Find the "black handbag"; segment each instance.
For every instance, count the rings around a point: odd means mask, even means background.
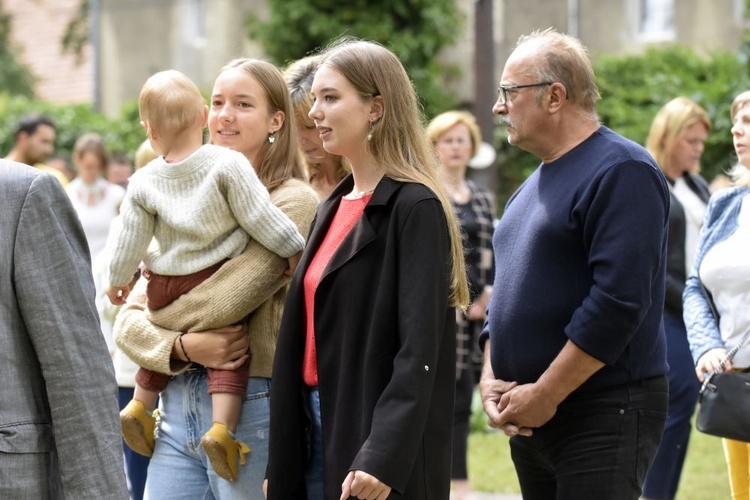
[[[716,372],[707,376],[700,391],[699,408],[695,427],[700,431],[708,434],[745,442],[750,442],[750,372]],[[727,355],[724,361],[731,360],[739,349],[747,340],[750,335],[749,330],[741,340]]]

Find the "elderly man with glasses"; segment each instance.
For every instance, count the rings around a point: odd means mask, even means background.
[[[506,63],[494,112],[508,129],[508,142],[538,156],[542,163],[509,200],[493,239],[496,263],[496,275],[485,328],[480,339],[486,357],[480,387],[485,411],[493,425],[511,436],[511,450],[524,499],[638,499],[647,469],[655,455],[667,413],[667,370],[662,314],[665,289],[665,257],[669,199],[666,181],[648,151],[599,124],[595,106],[600,97],[586,49],[574,38],[549,30],[522,37]]]

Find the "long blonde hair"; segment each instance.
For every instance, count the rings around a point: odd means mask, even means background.
[[[383,168],[385,175],[396,181],[423,184],[433,192],[441,202],[450,233],[452,253],[452,271],[450,300],[452,305],[466,307],[469,302],[469,296],[461,237],[451,204],[437,173],[437,163],[431,147],[424,134],[416,93],[404,68],[397,56],[383,46],[373,42],[348,38],[337,41],[323,52],[323,62],[339,71],[355,88],[364,99],[381,96],[383,104],[383,115],[371,128],[371,139],[366,142],[366,150]]]
[[[265,61],[254,59],[235,59],[223,67],[220,73],[230,69],[237,68],[246,71],[258,82],[265,92],[268,100],[269,114],[280,111],[286,115],[282,125],[275,135],[275,140],[272,144],[267,142],[262,147],[260,154],[261,161],[259,165],[254,165],[257,175],[267,189],[271,191],[290,178],[305,180],[305,174],[297,150],[297,143],[295,118],[289,94],[280,70],[270,63]]]
[[[653,120],[646,144],[646,148],[665,174],[669,171],[671,156],[678,137],[687,129],[698,123],[703,124],[708,132],[711,128],[710,119],[706,111],[699,105],[686,97],[676,97],[663,106]],[[695,164],[694,169],[695,174],[699,171],[699,165]]]

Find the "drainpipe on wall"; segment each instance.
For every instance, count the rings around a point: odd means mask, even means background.
[[[494,147],[494,136],[495,124],[492,107],[496,99],[495,52],[493,4],[494,0],[475,0],[474,5],[475,14],[474,33],[474,69],[475,85],[474,114],[477,120],[484,143],[488,143]],[[497,189],[497,174],[494,168],[484,168],[494,164],[494,153],[489,162],[481,167],[472,168],[468,175],[472,180],[485,187],[494,193]]]

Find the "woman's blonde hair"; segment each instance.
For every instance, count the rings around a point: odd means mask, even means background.
[[[481,133],[475,118],[471,113],[464,111],[459,111],[455,110],[442,113],[433,118],[428,125],[425,132],[428,139],[434,146],[442,135],[457,125],[460,124],[466,125],[469,131],[473,147],[472,152],[472,156],[477,155],[481,142]]]
[[[281,126],[275,133],[275,139],[273,143],[265,142],[260,150],[260,165],[253,165],[259,178],[268,190],[272,191],[288,179],[293,178],[305,180],[305,174],[298,154],[295,119],[290,97],[282,74],[279,69],[269,62],[255,59],[234,59],[223,67],[220,73],[230,69],[240,69],[246,72],[256,80],[263,89],[268,100],[269,114],[281,111],[285,117]]]
[[[461,238],[452,207],[444,188],[438,177],[436,160],[431,147],[424,134],[416,93],[404,68],[397,56],[384,47],[374,42],[347,38],[338,41],[324,51],[322,63],[330,66],[342,74],[355,88],[364,100],[378,96],[382,97],[383,111],[382,116],[371,128],[371,139],[366,141],[365,150],[383,167],[385,175],[396,181],[418,183],[425,185],[435,194],[442,204],[450,233],[452,252],[452,272],[450,301],[453,306],[467,307],[469,296]]]
[[[284,76],[290,95],[297,123],[307,128],[315,128],[315,123],[309,116],[309,112],[313,105],[313,100],[311,92],[313,79],[321,58],[319,54],[303,58],[293,62],[285,69]],[[342,180],[351,170],[344,158],[340,157],[335,174],[336,181]],[[309,162],[303,157],[303,162],[306,166],[310,182],[318,176],[318,165]]]
[[[134,157],[134,170],[138,170],[159,156],[154,152],[149,140],[145,139],[141,144],[136,151]]]
[[[736,186],[750,186],[750,166],[742,165],[738,158],[738,161],[732,169],[727,173],[728,175]],[[735,97],[732,104],[730,115],[732,125],[734,125],[736,117],[741,109],[750,103],[750,91],[744,91]]]
[[[711,130],[711,123],[707,112],[699,105],[686,97],[676,97],[663,106],[656,115],[652,122],[646,144],[646,148],[654,158],[661,169],[666,174],[670,169],[670,163],[673,150],[680,135],[689,128],[699,123],[705,127],[707,132]],[[699,163],[693,166],[693,173],[699,172]]]

